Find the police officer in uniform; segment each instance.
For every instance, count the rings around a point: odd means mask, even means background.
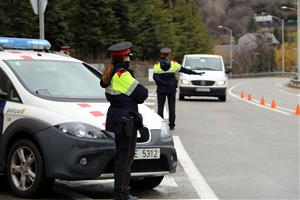
[[[175,130],[175,110],[176,94],[177,82],[176,73],[179,72],[190,74],[202,75],[203,72],[200,73],[181,67],[181,65],[175,61],[171,60],[171,48],[162,48],[160,51],[162,59],[154,65],[153,78],[157,86],[157,95],[158,109],[158,113],[163,119],[164,113],[163,115],[164,105],[167,97],[168,98],[169,116],[169,122],[170,130]]]
[[[114,187],[114,200],[136,200],[137,198],[129,194],[129,187],[131,168],[135,153],[135,149],[137,137],[137,129],[142,127],[142,118],[138,111],[138,105],[144,102],[148,96],[148,90],[144,87],[134,78],[129,69],[129,63],[130,59],[129,57],[132,45],[132,42],[122,42],[111,46],[107,49],[111,52],[112,60],[111,65],[105,67],[100,85],[106,89],[105,93],[107,99],[110,103],[110,106],[108,110],[106,121],[106,130],[115,133],[116,153],[114,168],[114,180],[115,178]]]

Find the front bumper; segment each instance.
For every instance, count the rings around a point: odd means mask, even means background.
[[[43,131],[37,135],[41,150],[44,161],[45,169],[45,173],[47,178],[53,178],[67,180],[72,180],[93,179],[99,176],[104,170],[108,162],[114,157],[115,151],[115,144],[113,138],[101,139],[90,139],[80,138],[68,135],[61,132],[57,129],[52,127]],[[79,162],[83,158],[87,159],[85,165]]]
[[[160,138],[160,130],[151,130],[151,140],[146,143],[137,143],[136,149],[141,148],[141,149],[148,148],[160,148],[161,156],[160,154],[160,159],[144,159],[134,160],[132,165],[131,172],[131,176],[134,177],[158,176],[161,176],[172,173],[175,173],[177,165],[177,156],[172,137]],[[114,159],[112,158],[106,167],[104,173],[98,178],[112,178],[113,176]]]
[[[187,96],[211,96],[215,97],[224,96],[226,95],[226,87],[196,87],[198,86],[192,87],[188,87],[180,86],[179,89],[180,95]],[[203,91],[206,90],[208,91]],[[202,88],[202,92],[201,90]]]

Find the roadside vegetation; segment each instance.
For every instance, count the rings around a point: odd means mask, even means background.
[[[45,11],[45,37],[52,45],[52,50],[58,51],[61,45],[66,44],[72,46],[72,55],[87,62],[100,63],[106,63],[108,58],[107,47],[114,43],[126,40],[133,42],[133,51],[136,63],[143,66],[156,61],[159,57],[159,49],[166,46],[171,47],[174,53],[173,57],[180,62],[184,54],[193,53],[220,53],[215,51],[215,45],[228,44],[229,39],[226,31],[216,28],[220,25],[228,27],[233,30],[233,43],[237,44],[239,38],[248,33],[257,32],[258,28],[252,15],[270,14],[282,18],[286,17],[285,11],[280,9],[280,5],[295,6],[295,0],[62,0],[50,0]],[[38,16],[33,13],[29,0],[11,0],[7,1],[1,0],[0,5],[0,36],[12,37],[39,38]],[[273,22],[274,34],[280,44],[274,48],[262,43],[257,45],[257,49],[249,49],[243,48],[234,54],[233,72],[242,73],[268,71],[279,71],[281,66],[281,31],[279,23]],[[288,28],[286,32],[285,44],[286,52],[286,71],[295,71],[296,55],[295,29]],[[222,52],[227,64],[226,57],[227,53]],[[147,68],[138,69],[146,73]]]

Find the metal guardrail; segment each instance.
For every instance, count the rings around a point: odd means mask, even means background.
[[[299,88],[300,90],[300,80],[292,79],[290,79],[290,81],[289,85],[292,87]]]
[[[253,73],[237,74],[231,74],[227,77],[232,78],[249,78],[266,77],[288,77],[293,78],[297,75],[296,74],[295,72],[261,72],[259,73]]]

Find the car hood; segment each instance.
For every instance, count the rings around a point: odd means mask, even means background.
[[[198,75],[190,75],[182,73],[180,73],[180,76],[187,80],[191,80],[189,81],[196,80],[225,80],[227,78],[223,71],[208,71],[198,70],[194,70],[197,72],[205,72],[202,76]]]
[[[36,97],[34,101],[31,101],[30,105],[32,110],[36,109],[43,113],[43,114],[37,117],[45,119],[41,119],[53,125],[68,122],[80,122],[90,124],[94,126],[99,127],[103,129],[105,128],[106,116],[108,108],[110,104],[107,102],[61,102],[49,100],[41,99]],[[150,129],[161,129],[161,124],[163,119],[152,110],[144,105],[139,105],[139,112],[143,115],[144,125]]]

